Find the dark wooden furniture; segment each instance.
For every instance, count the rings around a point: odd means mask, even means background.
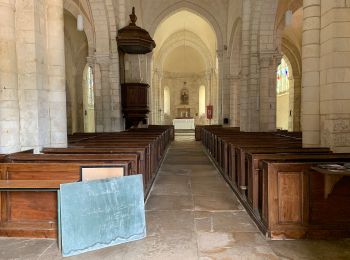
[[[317,162],[309,162],[301,163],[293,162],[263,161],[263,185],[261,213],[262,219],[262,229],[269,237],[278,239],[283,238],[315,238],[324,239],[346,237],[350,237],[350,209],[349,205],[350,195],[350,176],[345,176],[339,181],[331,194],[326,199],[324,195],[325,181],[323,174],[311,169],[319,163]]]
[[[132,129],[128,131],[117,133],[79,133],[69,136],[69,148],[43,148],[44,154],[33,154],[33,150],[3,156],[0,166],[0,236],[41,237],[57,237],[57,198],[56,194],[60,184],[69,182],[80,181],[81,167],[97,166],[110,167],[122,167],[124,175],[139,174],[143,175],[146,198],[150,190],[158,169],[169,145],[173,138],[174,131],[172,126],[154,126],[144,129]]]
[[[338,173],[330,173],[316,165],[327,163],[350,163],[350,154],[334,154],[327,148],[302,148],[301,132],[292,133],[281,131],[262,133],[253,133],[239,132],[229,128],[202,126],[197,130],[202,142],[215,164],[238,197],[261,231],[268,237],[273,239],[306,238],[317,238],[326,239],[333,238],[350,237],[350,191],[349,186],[350,182],[348,172]]]
[[[129,163],[100,163],[96,162],[92,163],[83,162],[77,163],[29,163],[1,163],[0,188],[0,236],[19,237],[57,238],[57,192],[60,184],[65,183],[79,181],[81,168],[85,166],[105,166],[122,167],[124,170],[130,167]]]
[[[121,90],[122,110],[125,120],[125,125],[126,129],[133,127],[137,127],[139,123],[146,120],[149,112],[148,103],[148,91],[149,85],[144,83],[136,82],[126,82],[125,75],[125,66],[124,62],[125,58],[125,54],[145,54],[151,52],[156,47],[155,43],[147,31],[137,26],[136,25],[137,18],[135,14],[135,9],[133,6],[130,18],[131,21],[129,25],[118,30],[117,40],[119,53],[120,68]]]

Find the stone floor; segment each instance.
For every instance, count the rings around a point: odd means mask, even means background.
[[[146,203],[147,233],[147,238],[142,240],[122,245],[111,247],[69,258],[70,259],[119,259],[132,260],[140,259],[165,260],[220,259],[224,260],[235,259],[350,259],[350,240],[334,241],[269,241],[262,236],[235,196],[206,156],[199,142],[194,142],[194,135],[180,135],[170,147],[149,198]],[[0,238],[0,259],[62,259],[57,247],[55,240],[39,239],[16,239]]]

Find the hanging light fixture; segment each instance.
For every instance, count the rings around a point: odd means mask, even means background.
[[[287,10],[285,14],[285,26],[290,26],[292,24],[293,12],[291,10]]]
[[[83,17],[81,13],[80,0],[79,1],[79,13],[77,17],[77,30],[79,31],[83,31],[84,29]]]

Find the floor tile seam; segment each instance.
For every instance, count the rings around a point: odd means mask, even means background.
[[[196,210],[196,209],[193,211],[198,212],[202,212],[217,213],[232,213],[245,212],[245,210]]]
[[[196,230],[195,210],[195,205],[193,193],[192,186],[192,182],[190,177],[188,180],[189,181],[188,185],[190,190],[190,192],[192,203],[191,202],[192,208],[191,210],[192,214],[192,222],[193,230],[195,237],[196,255],[197,259],[199,259],[200,254],[199,249],[199,245],[198,236]]]
[[[151,209],[148,209],[144,211],[147,212],[196,212],[192,209],[153,209],[155,210]]]
[[[223,233],[230,234],[234,233],[251,234],[255,234],[260,235],[260,232],[256,231],[234,231],[236,230],[230,231],[210,231],[200,230],[195,232],[200,233],[198,232],[207,233]],[[265,241],[262,242],[265,243],[269,240],[265,240]]]

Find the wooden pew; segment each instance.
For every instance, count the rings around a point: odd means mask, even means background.
[[[261,204],[262,196],[261,198],[262,186],[262,178],[261,174],[262,164],[264,160],[279,160],[285,162],[301,162],[310,161],[329,162],[333,161],[336,162],[340,160],[346,161],[350,161],[350,154],[333,154],[310,152],[302,153],[301,151],[297,153],[286,153],[282,154],[278,153],[272,154],[260,154],[246,153],[246,159],[245,170],[248,177],[248,192],[247,200],[249,204],[252,208],[255,213],[261,213]]]
[[[110,158],[129,159],[133,159],[133,167],[138,169],[132,174],[138,173],[143,175],[144,186],[146,197],[149,193],[154,180],[153,176],[149,170],[150,160],[146,158],[148,158],[148,152],[146,148],[133,147],[105,148],[44,148],[42,152],[48,155],[54,155],[59,158],[62,158],[61,155],[65,158],[71,155],[78,156],[83,157],[81,156],[87,155],[98,160],[100,158]],[[138,165],[135,167],[134,163]]]
[[[127,163],[131,165],[128,167],[126,175],[138,174],[138,164],[139,156],[135,154],[62,154],[58,155],[54,154],[32,154],[24,153],[22,154],[11,154],[6,158],[7,162],[22,163],[29,163],[33,162],[40,163],[50,163],[48,162],[57,163],[62,163],[77,162],[75,161],[82,162],[87,162],[91,163],[96,162],[114,162]]]
[[[144,175],[145,199],[150,189],[158,168],[169,144],[173,138],[173,126],[153,126],[146,129],[134,129],[118,133],[79,133],[69,136],[70,148],[47,148],[43,149],[44,154],[33,154],[33,150],[11,154],[3,157],[6,163],[1,163],[0,188],[0,236],[49,237],[57,237],[57,198],[56,193],[61,183],[80,181],[81,167],[110,167],[115,166],[123,169],[123,174],[127,175],[140,173]]]
[[[129,162],[121,163],[112,162],[108,163],[95,162],[91,163],[83,162],[75,162],[73,163],[1,163],[0,186],[0,236],[19,237],[57,238],[57,192],[60,184],[64,183],[80,181],[81,177],[81,167],[95,166],[116,167],[123,169],[125,174],[131,166]]]
[[[350,237],[350,210],[342,210],[350,204],[349,185],[350,169],[347,176],[320,177],[319,173],[314,172],[310,176],[305,174],[309,172],[310,167],[319,163],[332,162],[350,162],[350,154],[334,154],[327,148],[302,148],[301,133],[276,132],[270,133],[247,133],[231,131],[221,128],[214,128],[210,129],[203,127],[201,131],[202,142],[219,169],[255,222],[265,235],[273,239],[318,237],[322,239],[332,237]],[[324,198],[325,194],[332,194],[323,190],[333,190],[335,197],[331,203]],[[335,178],[338,183],[330,185],[326,180]],[[327,218],[327,209],[333,212],[331,218]],[[270,167],[265,169],[264,164],[272,163]],[[247,198],[245,191],[243,185],[247,188]],[[344,227],[339,223],[345,223]]]
[[[121,147],[119,148],[43,148],[41,152],[45,154],[57,154],[55,155],[64,154],[119,154],[137,154],[138,164],[137,169],[138,167],[138,173],[143,174],[147,177],[149,176],[149,162],[147,159],[148,154],[146,148],[128,147]]]
[[[222,128],[222,125],[196,125],[195,128],[195,140],[197,141],[201,141],[202,139],[202,130],[205,128]],[[236,127],[237,131],[239,131],[239,127]]]
[[[348,171],[348,175],[342,175],[335,184],[333,190],[325,197],[325,187],[330,176],[340,174],[336,172],[328,176],[311,169],[319,164],[317,160],[313,162],[295,162],[263,161],[263,167],[262,178],[263,184],[262,215],[261,228],[266,235],[274,239],[289,238],[317,238],[325,239],[346,237],[350,236],[350,171]]]

